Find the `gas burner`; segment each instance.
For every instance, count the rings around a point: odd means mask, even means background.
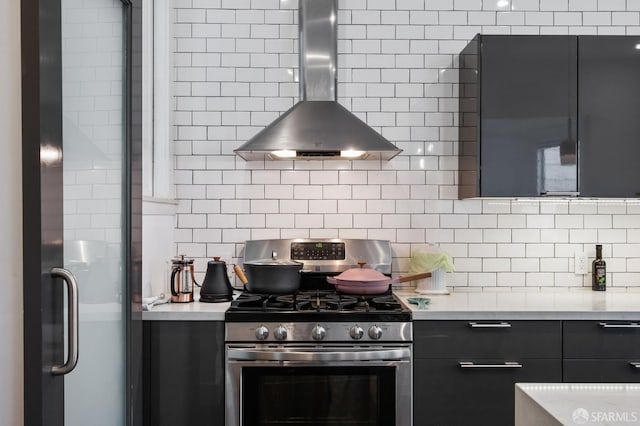
[[[251,308],[262,307],[263,302],[264,298],[261,294],[254,294],[243,292],[238,297],[233,303],[235,306],[243,308]]]
[[[396,298],[391,295],[384,295],[386,296],[376,297],[372,298],[369,303],[378,310],[397,310],[401,308],[401,304]]]
[[[292,303],[281,300],[279,296],[275,295],[244,292],[232,303],[232,307],[239,310],[253,310],[276,311],[281,311],[292,310]]]
[[[338,294],[334,291],[325,291],[317,290],[315,291],[304,291],[290,295],[278,296],[277,300],[290,305],[297,311],[318,311],[316,312],[348,310],[357,303],[355,298]]]

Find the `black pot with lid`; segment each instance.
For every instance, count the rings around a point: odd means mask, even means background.
[[[214,257],[213,260],[208,261],[206,275],[200,289],[200,302],[215,303],[231,301],[233,296],[233,288],[227,274],[227,266],[225,262],[220,260],[220,257]]]
[[[286,259],[278,259],[274,256],[270,259],[261,259],[244,262],[244,273],[237,265],[234,269],[239,279],[244,283],[246,288],[249,292],[267,294],[286,294],[296,292],[300,285],[300,274],[303,268],[303,263]]]

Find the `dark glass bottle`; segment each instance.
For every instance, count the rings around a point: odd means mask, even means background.
[[[606,262],[602,258],[602,245],[596,245],[596,257],[592,263],[592,291],[606,291]]]

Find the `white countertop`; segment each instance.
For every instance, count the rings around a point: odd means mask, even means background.
[[[188,303],[167,303],[159,305],[155,305],[148,311],[143,311],[142,316],[143,320],[149,320],[198,321],[224,321],[224,315],[231,302],[210,303],[198,302],[199,295],[195,295],[196,301]]]
[[[561,290],[555,291],[520,292],[514,291],[454,292],[448,295],[422,295],[409,290],[394,292],[403,302],[412,309],[413,320],[492,319],[519,320],[582,320],[595,319],[624,320],[640,320],[640,292],[595,292],[585,288],[572,291]],[[426,309],[421,310],[406,300],[411,297],[426,297],[431,300]]]
[[[550,291],[524,292],[510,291],[454,292],[448,295],[421,295],[409,290],[396,291],[395,294],[411,309],[414,320],[498,319],[503,320],[587,320],[591,319],[626,320],[640,321],[640,292],[594,292],[589,289],[580,289],[573,291]],[[203,303],[196,301],[184,304],[170,303],[155,306],[149,311],[143,312],[143,320],[172,320],[223,321],[225,312],[231,303]],[[406,300],[410,297],[427,297],[431,300],[426,310],[421,310]]]
[[[515,390],[515,426],[524,426],[579,425],[583,424],[614,425],[640,425],[640,384],[595,384],[517,383]]]

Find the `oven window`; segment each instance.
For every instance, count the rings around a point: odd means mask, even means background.
[[[396,371],[395,367],[243,367],[242,372],[242,396],[243,426],[266,425],[358,425],[387,426],[395,424],[395,379]]]

